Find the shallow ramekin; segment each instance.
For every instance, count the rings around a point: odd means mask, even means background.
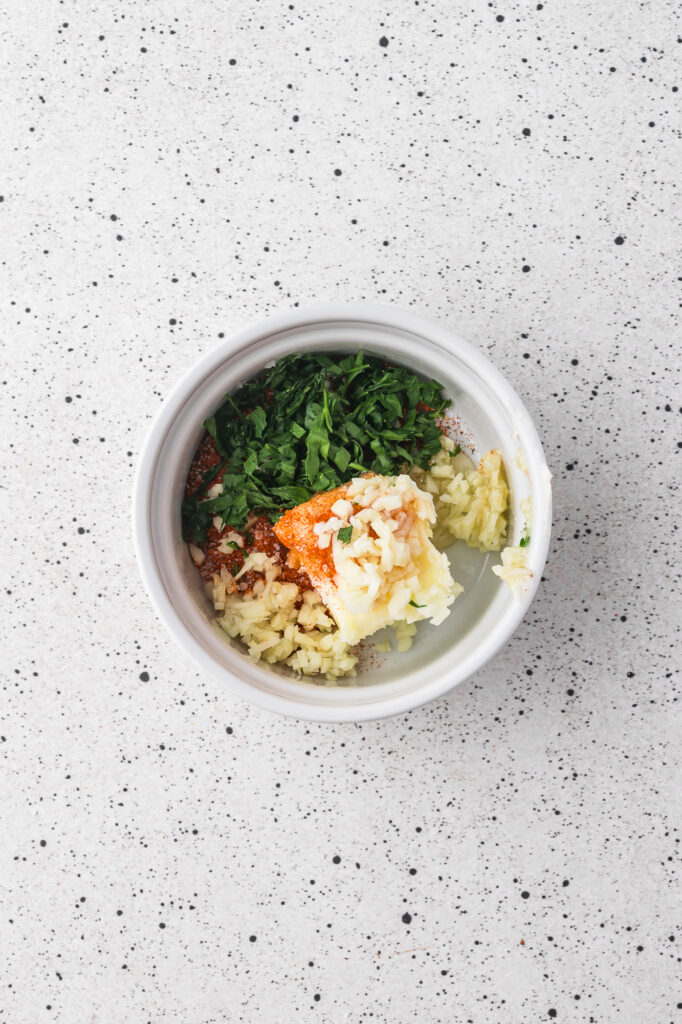
[[[241,331],[200,358],[166,398],[152,424],[139,459],[134,486],[133,507],[134,541],[141,575],[158,615],[178,644],[224,684],[225,689],[268,710],[310,720],[338,722],[371,720],[405,712],[440,696],[475,673],[505,644],[524,616],[532,600],[545,563],[551,531],[550,475],[536,430],[519,396],[482,353],[445,327],[406,311],[359,302],[347,304],[328,304],[278,313]],[[452,575],[466,586],[447,621],[436,628],[422,624],[410,653],[369,660],[354,685],[319,685],[254,662],[217,627],[180,534],[180,508],[186,475],[206,417],[218,407],[224,394],[285,354],[304,351],[356,351],[358,347],[442,381],[461,420],[461,430],[472,437],[479,454],[493,446],[502,450],[513,499],[509,543],[517,543],[525,524],[519,508],[524,497],[532,500],[532,537],[527,552],[532,579],[520,600],[490,572],[490,561],[457,544]]]

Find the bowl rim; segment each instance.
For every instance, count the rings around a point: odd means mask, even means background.
[[[141,578],[157,614],[177,643],[203,667],[226,685],[231,692],[266,710],[305,720],[325,722],[356,722],[374,720],[410,711],[446,693],[475,674],[505,645],[524,617],[538,587],[547,556],[551,532],[551,476],[535,426],[519,395],[485,355],[451,329],[411,311],[362,301],[346,303],[330,302],[277,311],[241,329],[208,351],[189,367],[164,399],[150,425],[137,462],[132,495],[132,520],[134,549]],[[173,605],[161,578],[153,542],[150,509],[158,460],[166,438],[189,396],[230,356],[283,331],[338,321],[354,322],[420,334],[461,359],[490,385],[508,409],[527,459],[533,494],[533,543],[529,551],[533,576],[524,594],[494,628],[490,640],[469,655],[464,662],[417,689],[367,703],[334,706],[294,700],[290,697],[269,693],[237,677],[225,666],[217,663],[189,629]]]

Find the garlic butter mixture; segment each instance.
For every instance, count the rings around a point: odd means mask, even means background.
[[[229,396],[211,419],[190,468],[183,507],[183,531],[220,625],[229,636],[244,643],[252,659],[285,665],[297,674],[334,680],[355,675],[359,644],[384,627],[394,626],[397,650],[409,649],[419,621],[441,624],[461,590],[443,550],[459,540],[482,551],[500,551],[507,533],[509,494],[500,454],[492,450],[476,465],[444,431],[443,416],[448,403],[439,384],[361,352],[343,358],[320,354],[289,355]],[[518,547],[505,549],[496,573],[519,592],[527,585],[526,534]],[[383,641],[378,650],[390,649],[390,642]]]

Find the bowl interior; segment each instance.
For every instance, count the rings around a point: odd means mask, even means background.
[[[481,661],[481,652],[515,604],[514,596],[489,569],[499,556],[484,555],[457,542],[448,552],[454,578],[464,586],[464,592],[454,603],[450,616],[438,627],[421,623],[410,652],[378,655],[373,648],[379,634],[365,642],[356,679],[338,684],[297,679],[284,671],[255,663],[214,623],[214,614],[181,537],[180,508],[187,472],[202,432],[202,423],[239,384],[286,354],[305,351],[354,352],[359,349],[403,365],[442,383],[458,422],[453,434],[476,459],[493,447],[502,451],[510,487],[512,510],[508,542],[517,541],[525,522],[519,512],[519,501],[532,494],[531,477],[519,469],[516,458],[520,443],[514,413],[499,391],[455,346],[446,351],[436,341],[414,332],[368,322],[340,321],[311,323],[265,335],[230,352],[198,381],[176,412],[166,432],[156,465],[151,488],[150,525],[155,562],[166,594],[193,647],[208,656],[214,668],[265,694],[298,704],[337,707],[367,705],[427,686],[444,673],[459,667],[458,678],[466,678]],[[537,461],[537,452],[527,452],[527,459]]]

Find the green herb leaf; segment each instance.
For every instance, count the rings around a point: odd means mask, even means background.
[[[336,449],[333,455],[333,460],[341,473],[344,473],[350,464],[351,460],[350,454],[346,448],[343,447]]]
[[[387,365],[383,360],[360,352],[342,355],[311,353],[289,355],[245,383],[233,394],[228,396],[205,424],[222,460],[202,475],[200,488],[182,503],[183,535],[200,544],[215,514],[233,528],[243,528],[251,513],[266,514],[275,522],[283,510],[308,500],[315,493],[337,487],[354,475],[370,471],[391,475],[416,465],[426,469],[432,456],[440,449],[441,432],[437,421],[447,404],[439,383],[421,379],[404,367]],[[222,472],[223,492],[217,499],[205,500],[209,482]]]
[[[519,546],[524,548],[528,546],[530,543],[531,538],[530,535],[526,535],[520,539]]]
[[[327,389],[323,388],[323,418],[326,426],[329,431],[333,431],[333,426],[329,404],[329,397]]]
[[[343,527],[339,529],[337,536],[340,542],[345,543],[349,543],[351,540],[353,531],[353,527],[349,525],[350,526]]]
[[[306,442],[307,453],[304,467],[306,475],[309,481],[313,481],[317,476],[319,469],[321,448],[326,442],[328,445],[328,435],[322,423],[322,413],[320,413],[318,418],[314,421],[310,428]]]
[[[267,418],[265,412],[261,406],[258,406],[248,414],[246,418],[253,425],[255,436],[258,438],[262,437],[264,431],[267,424]]]
[[[292,508],[307,501],[311,495],[310,489],[300,486],[291,486],[275,487],[275,495],[280,499],[278,507],[282,505],[287,508]]]
[[[419,604],[413,601],[414,600],[409,600],[409,605],[416,608],[422,608],[427,606],[424,604]]]
[[[243,465],[244,474],[251,475],[255,472],[258,467],[258,457],[256,452],[253,449],[249,454]]]
[[[451,457],[455,457],[461,453],[462,449],[460,445],[458,444],[455,448],[454,450],[449,453]]]

